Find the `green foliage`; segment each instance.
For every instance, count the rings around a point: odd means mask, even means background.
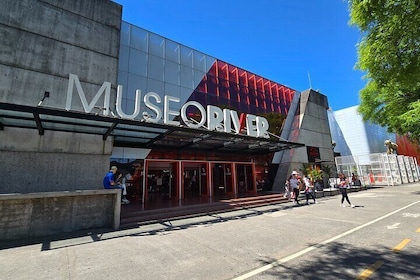
[[[285,116],[279,113],[273,112],[269,112],[271,113],[266,113],[262,115],[262,116],[266,118],[269,124],[269,129],[267,130],[273,134],[278,135],[282,134],[281,133],[282,125],[285,118]]]
[[[324,179],[323,178],[323,171],[317,168],[312,168],[314,169],[310,169],[309,172],[308,177],[314,182],[320,180]]]
[[[309,176],[309,173],[308,175],[310,168],[311,170],[312,166],[310,163],[302,163],[302,167],[303,167],[301,171],[302,171],[303,175]]]
[[[333,168],[335,167],[328,165],[322,165],[322,169],[324,174],[326,174],[329,178],[332,174],[333,172]]]
[[[318,166],[314,166],[308,163],[302,163],[303,169],[303,175],[305,175],[307,176],[314,182],[318,180],[322,180],[323,178],[323,170],[321,170]]]
[[[348,0],[351,19],[349,23],[360,28],[362,36],[358,49],[358,61],[355,67],[366,72],[367,85],[360,92],[361,103],[359,109],[365,121],[369,121],[388,127],[389,132],[395,132],[401,135],[407,134],[411,139],[420,140],[420,81],[419,77],[420,69],[420,0]]]

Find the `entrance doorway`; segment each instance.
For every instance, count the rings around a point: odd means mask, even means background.
[[[206,163],[194,162],[183,162],[183,187],[184,198],[188,198],[206,196],[208,195],[207,184],[207,170]]]
[[[212,167],[212,172],[213,192],[215,197],[223,197],[227,195],[231,195],[235,192],[233,191],[232,174],[232,163],[215,163]]]
[[[149,201],[156,201],[154,202],[169,200],[173,199],[177,197],[177,185],[176,181],[177,175],[177,162],[153,162],[149,161],[147,166],[146,179],[146,200]]]
[[[185,193],[185,197],[197,197],[201,196],[201,186],[200,182],[201,178],[200,173],[200,168],[198,167],[190,167],[184,169],[184,181]]]
[[[254,177],[252,169],[252,165],[246,164],[237,164],[236,166],[237,182],[238,195],[244,194],[245,195],[246,193],[255,191],[254,186]]]

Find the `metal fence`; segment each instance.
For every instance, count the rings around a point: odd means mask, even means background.
[[[337,171],[343,173],[350,178],[353,174],[358,177],[363,185],[384,185],[391,186],[419,181],[420,176],[418,163],[416,158],[408,156],[382,153],[374,153],[376,154],[371,154],[355,156],[348,156],[336,157],[335,160]]]

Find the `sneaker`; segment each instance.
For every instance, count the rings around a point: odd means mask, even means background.
[[[128,199],[124,198],[123,198],[121,202],[121,204],[129,204],[130,202]]]
[[[355,208],[355,205],[351,204],[351,208]]]
[[[319,204],[319,202],[317,201],[313,202],[316,204]]]
[[[343,204],[340,204],[341,207],[347,207]]]

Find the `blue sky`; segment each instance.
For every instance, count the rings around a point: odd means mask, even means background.
[[[357,28],[348,26],[349,16],[347,2],[343,0],[232,0],[213,0],[209,1],[191,0],[113,0],[123,6],[123,20],[143,28],[266,78],[300,91],[311,87],[328,96],[329,106],[335,111],[359,104],[359,92],[364,86],[363,73],[354,69],[357,58],[356,46],[360,39],[360,34]]]

